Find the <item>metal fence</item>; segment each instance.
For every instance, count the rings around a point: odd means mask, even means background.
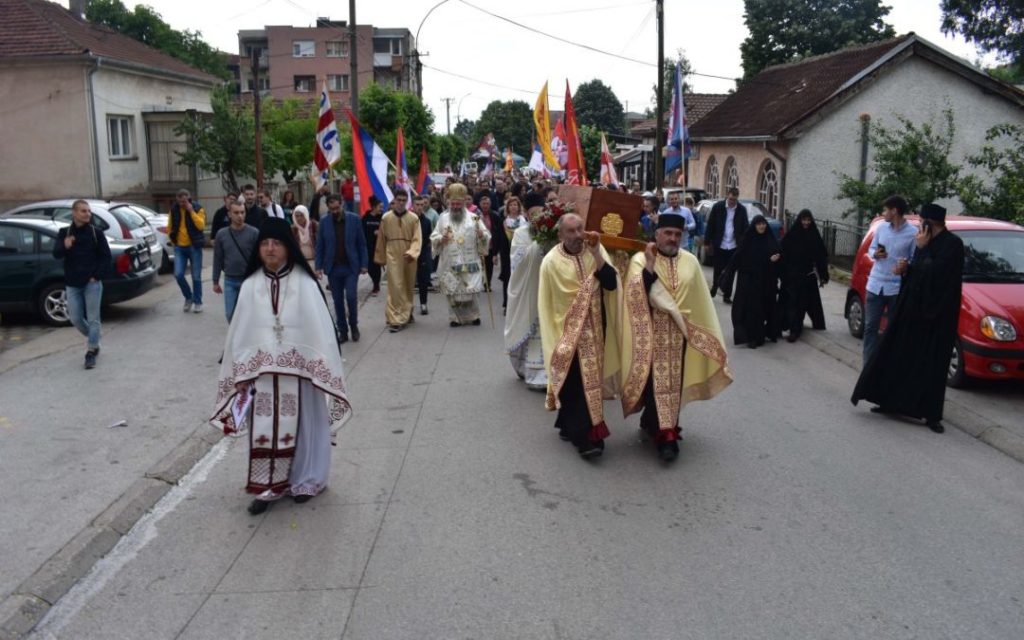
[[[833,266],[848,271],[852,271],[853,263],[858,249],[867,231],[867,227],[830,220],[816,220],[828,253],[829,263]],[[795,221],[796,215],[787,211],[785,217],[787,231]]]

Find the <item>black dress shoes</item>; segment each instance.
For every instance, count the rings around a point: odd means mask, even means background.
[[[251,515],[258,515],[264,513],[268,508],[270,503],[267,501],[256,499],[250,503],[247,509]]]
[[[297,495],[293,497],[293,502],[300,504],[307,502],[314,497],[310,495]]]
[[[347,333],[344,333],[339,336],[338,342],[341,344],[347,343],[349,341],[349,337]]]
[[[928,420],[926,423],[930,430],[936,433],[940,434],[945,432],[944,426],[942,425],[941,421],[937,420]]]
[[[471,324],[475,326],[479,326],[481,325],[481,321],[478,317],[477,319],[473,320]]]
[[[351,330],[352,341],[354,342],[358,342],[360,338],[360,332],[358,328],[356,327],[352,327]]]
[[[679,453],[679,447],[677,442],[674,441],[670,442],[665,442],[659,445],[658,446],[658,454],[661,460],[666,462],[670,462],[676,459]]]

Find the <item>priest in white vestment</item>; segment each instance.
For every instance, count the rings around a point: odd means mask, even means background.
[[[249,436],[249,461],[246,491],[257,496],[248,509],[254,515],[264,512],[272,501],[291,495],[298,502],[305,502],[326,488],[329,474],[332,436],[350,416],[351,408],[346,395],[341,355],[334,326],[325,299],[285,220],[268,219],[260,229],[257,252],[252,256],[227,336],[218,384],[217,406],[210,423],[231,436]]]
[[[465,207],[468,194],[465,186],[459,183],[453,183],[448,190],[449,209],[440,215],[431,237],[432,254],[439,257],[437,272],[437,288],[448,300],[450,326],[454,327],[467,324],[480,325],[480,315],[477,296],[484,288],[482,256],[486,257],[491,235],[477,216],[467,211]]]
[[[539,326],[538,297],[541,264],[544,257],[544,250],[531,236],[529,224],[522,224],[514,231],[511,244],[511,275],[508,285],[508,304],[505,322],[505,346],[515,371],[531,390],[545,391],[547,387],[547,376],[544,364],[542,343]]]

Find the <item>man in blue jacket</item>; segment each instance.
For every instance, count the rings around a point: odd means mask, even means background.
[[[357,288],[359,275],[367,273],[368,255],[367,246],[360,219],[356,214],[343,211],[341,198],[337,193],[327,196],[328,215],[320,220],[319,232],[317,236],[315,264],[318,278],[327,274],[336,313],[336,322],[342,343],[347,342],[350,328],[353,342],[359,342]]]

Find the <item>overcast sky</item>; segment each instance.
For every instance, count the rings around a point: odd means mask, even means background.
[[[566,77],[574,91],[577,85],[597,77],[610,86],[629,111],[641,111],[651,103],[651,86],[656,80],[657,35],[653,0],[447,0],[426,19],[420,32],[420,52],[424,53],[423,98],[435,116],[435,131],[446,131],[445,97],[451,97],[451,127],[459,119],[475,119],[490,101],[520,99],[532,105],[544,81],[550,81],[550,109],[561,110]],[[742,0],[665,0],[665,57],[682,48],[695,72],[729,79],[693,76],[688,80],[697,92],[724,93],[735,85],[731,79],[742,75],[739,45],[746,36]],[[225,0],[150,0],[146,2],[175,28],[199,30],[211,45],[237,54],[237,30],[261,28],[266,25],[312,26],[318,17],[349,20],[347,0]],[[975,48],[962,40],[941,34],[939,0],[892,0],[888,21],[900,35],[910,30],[959,56],[972,61],[980,57]],[[357,0],[357,23],[383,27],[405,27],[414,33],[437,0]],[[616,55],[647,61],[647,65],[619,59],[560,42],[500,20],[471,7],[467,2],[525,25]],[[128,7],[137,4],[132,0],[123,0]]]

